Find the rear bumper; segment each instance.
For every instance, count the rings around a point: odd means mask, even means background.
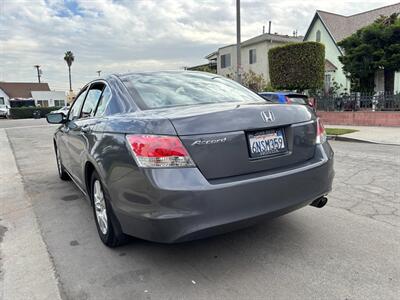
[[[178,242],[200,238],[233,230],[254,224],[260,219],[270,218],[284,214],[309,204],[314,200],[328,193],[331,189],[334,174],[333,165],[333,153],[328,143],[317,146],[314,158],[301,165],[287,169],[231,178],[225,181],[213,182],[208,182],[197,168],[135,170],[113,184],[109,190],[111,195],[114,212],[121,224],[122,230],[127,234],[148,240],[169,243]]]

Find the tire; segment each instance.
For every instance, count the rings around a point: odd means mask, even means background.
[[[105,245],[112,248],[117,247],[125,243],[128,239],[126,235],[122,232],[121,227],[119,223],[112,210],[109,199],[108,193],[104,190],[103,185],[99,176],[96,171],[94,171],[91,178],[90,185],[90,195],[92,203],[94,217],[98,233],[100,238]]]
[[[55,146],[56,158],[58,173],[59,176],[61,180],[66,181],[70,180],[70,176],[69,175],[65,170],[64,166],[63,166],[60,153],[57,146]]]

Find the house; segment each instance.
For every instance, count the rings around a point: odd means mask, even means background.
[[[265,81],[270,82],[269,71],[268,52],[271,48],[289,43],[302,41],[302,37],[265,33],[247,40],[241,43],[241,72],[247,72],[252,71],[258,74],[262,74]],[[216,51],[209,54],[205,58],[209,60],[209,63],[217,66],[217,74],[225,76],[233,77],[236,72],[237,61],[236,48],[236,44],[231,44],[220,48]]]
[[[39,106],[64,106],[66,103],[66,96],[65,92],[59,91],[51,91],[47,83],[37,83],[15,82],[0,82],[0,104],[11,105],[9,101],[18,100],[27,100],[34,101],[35,105]]]
[[[400,12],[400,3],[395,4],[348,16],[339,15],[334,13],[317,10],[307,31],[304,37],[304,41],[316,41],[325,44],[325,86],[324,88],[327,93],[335,81],[341,87],[339,92],[350,91],[350,82],[346,77],[342,69],[343,66],[339,60],[339,58],[343,53],[342,49],[338,46],[338,42],[351,35],[361,28],[370,24],[382,15],[388,16],[396,12]],[[384,91],[383,71],[375,74],[375,91]],[[395,91],[400,91],[400,73],[395,73]]]
[[[10,105],[10,100],[15,99],[31,99],[32,97],[31,91],[51,91],[47,83],[37,83],[15,82],[0,82],[0,104]]]

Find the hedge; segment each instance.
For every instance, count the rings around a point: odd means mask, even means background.
[[[303,42],[301,43],[293,43],[273,48],[269,50],[269,66],[270,78],[272,86],[277,89],[297,90],[314,89],[318,89],[323,87],[324,81],[325,55],[325,48],[323,44],[315,42]]]
[[[15,108],[10,108],[10,117],[14,119],[34,118],[33,114],[36,110],[40,112],[40,117],[44,117],[50,112],[62,108],[60,107],[13,107]]]

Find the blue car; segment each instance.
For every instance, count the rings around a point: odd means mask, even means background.
[[[289,104],[299,104],[308,105],[312,106],[312,105],[309,101],[308,96],[302,94],[289,92],[263,92],[258,94],[260,95],[260,96],[267,100],[278,103]]]

